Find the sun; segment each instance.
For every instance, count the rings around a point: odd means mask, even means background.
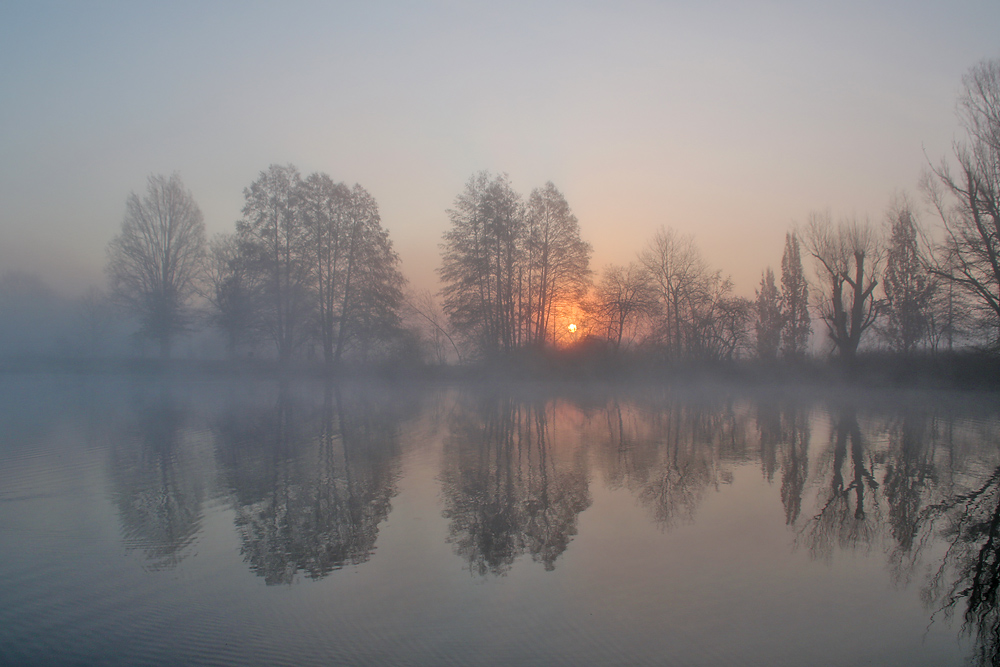
[[[570,333],[573,334],[577,331],[577,325],[574,323],[570,323],[567,328]]]

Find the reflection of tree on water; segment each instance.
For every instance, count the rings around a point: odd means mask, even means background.
[[[963,631],[970,634],[974,641],[974,662],[984,665],[1000,665],[1000,466],[983,483],[969,492],[956,495],[940,503],[928,507],[920,518],[927,522],[927,529],[943,524],[939,532],[947,540],[947,549],[940,565],[930,578],[923,595],[929,603],[938,605],[938,611],[950,615],[964,601]]]
[[[762,467],[765,478],[771,482],[780,464],[781,472],[781,500],[785,510],[786,526],[796,523],[801,511],[802,497],[808,475],[808,451],[810,439],[810,431],[807,412],[799,406],[791,406],[783,410],[776,402],[760,402],[757,409],[757,425],[760,441]]]
[[[345,392],[328,385],[321,408],[295,398],[283,387],[274,408],[233,413],[219,427],[219,456],[236,502],[237,525],[243,544],[242,552],[251,569],[271,584],[291,583],[300,570],[316,580],[345,565],[367,562],[375,548],[379,524],[389,515],[399,473],[398,427],[401,416],[393,404],[365,391]]]
[[[824,484],[816,514],[801,527],[800,538],[815,556],[830,556],[836,548],[865,548],[883,542],[896,583],[907,584],[926,552],[943,547],[943,555],[932,566],[923,594],[925,601],[947,617],[963,606],[963,631],[973,637],[975,664],[1000,666],[1000,465],[1000,452],[981,445],[998,441],[995,421],[982,422],[945,419],[912,409],[885,424],[861,426],[853,408],[847,407],[836,413],[831,430],[832,450],[826,459],[828,466],[822,476],[829,475],[829,484]],[[774,428],[773,420],[764,430]],[[884,435],[883,444],[875,441]]]
[[[902,418],[891,423],[888,429],[889,446],[885,464],[883,491],[888,508],[887,519],[895,545],[891,557],[894,575],[901,582],[908,581],[920,550],[917,540],[924,507],[937,491],[938,479],[937,467],[934,462],[935,447],[933,438],[927,438],[933,421],[921,415],[907,412]]]
[[[678,520],[691,521],[707,489],[731,482],[732,475],[723,463],[746,459],[748,418],[731,405],[684,405],[674,402],[668,405],[641,409],[634,405],[623,406],[616,399],[608,406],[607,419],[609,446],[603,448],[603,463],[610,486],[624,485],[646,506],[650,508],[656,521],[666,528],[674,525]]]
[[[805,537],[812,555],[827,557],[831,555],[835,546],[850,548],[870,544],[874,538],[881,519],[880,506],[876,498],[866,498],[866,490],[874,494],[879,485],[872,473],[875,461],[865,444],[857,418],[853,409],[845,407],[836,418],[832,434],[833,447],[830,485],[826,488],[825,497],[816,515],[803,526],[801,534]]]
[[[185,414],[166,393],[161,393],[151,404],[139,408],[135,419],[113,443],[111,449],[111,472],[114,488],[114,499],[117,506],[127,549],[141,551],[147,559],[149,569],[157,570],[175,567],[187,554],[201,528],[203,488],[196,473],[185,463],[184,430]]]
[[[552,412],[545,406],[518,403],[508,397],[492,397],[476,408],[457,408],[446,440],[442,481],[446,507],[443,515],[450,520],[450,541],[456,545],[456,551],[468,560],[470,571],[480,574],[505,574],[520,554],[528,553],[550,571],[576,532],[578,515],[591,504],[583,453],[565,454],[553,445]]]

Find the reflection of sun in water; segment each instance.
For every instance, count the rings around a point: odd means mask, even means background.
[[[574,334],[577,330],[577,325],[574,323],[570,323],[567,328],[571,334]]]

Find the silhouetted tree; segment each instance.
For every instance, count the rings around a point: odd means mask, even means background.
[[[743,299],[735,299],[731,296],[732,282],[718,271],[710,271],[701,256],[691,237],[682,236],[669,229],[659,229],[638,257],[649,277],[650,291],[655,300],[653,338],[669,358],[729,358],[746,342],[751,313],[750,303]]]
[[[470,178],[463,193],[456,198],[454,208],[448,211],[452,226],[444,235],[442,262],[439,273],[446,286],[442,289],[445,310],[453,327],[485,356],[512,352],[519,344],[520,325],[518,304],[519,282],[523,268],[520,264],[525,231],[524,208],[520,198],[511,186],[507,175],[493,176],[484,171]]]
[[[773,271],[768,267],[762,276],[760,286],[756,293],[756,349],[758,357],[765,360],[772,360],[776,359],[781,340],[781,334],[784,327],[784,321],[781,310],[778,290],[775,284]]]
[[[816,260],[821,281],[827,285],[820,304],[820,311],[827,324],[829,335],[841,357],[851,359],[855,356],[863,335],[875,322],[878,310],[874,294],[878,281],[882,259],[882,249],[877,236],[870,226],[856,221],[844,222],[835,228],[828,215],[814,214],[807,231],[807,247]]]
[[[453,328],[483,357],[503,356],[528,345],[542,346],[554,343],[556,338],[555,315],[582,297],[588,285],[590,246],[580,239],[578,224],[562,194],[550,183],[532,192],[527,207],[511,186],[506,173],[495,177],[484,171],[472,176],[448,213],[452,227],[445,233],[439,273],[445,285],[442,291],[444,309]]]
[[[362,186],[355,184],[351,191],[342,279],[343,289],[339,307],[333,314],[339,321],[332,363],[340,362],[348,348],[354,348],[365,361],[376,342],[391,339],[401,329],[400,309],[402,305],[405,280],[398,268],[399,260],[386,231],[382,226],[376,201]]]
[[[812,330],[811,316],[809,310],[809,287],[802,265],[798,238],[795,232],[788,232],[786,236],[781,268],[781,308],[784,320],[781,335],[781,346],[783,356],[790,359],[798,359],[805,355]]]
[[[139,320],[139,334],[158,343],[162,358],[169,356],[171,341],[175,335],[186,330],[191,321],[190,298],[195,294],[202,270],[205,250],[205,233],[202,215],[190,192],[185,189],[176,172],[169,178],[159,175],[149,176],[145,197],[131,193],[127,199],[121,231],[109,244],[107,272],[113,297]]]
[[[931,312],[937,282],[927,270],[928,263],[918,244],[918,230],[916,220],[909,203],[904,197],[894,204],[887,216],[889,235],[886,254],[886,265],[882,283],[886,298],[884,304],[885,315],[880,330],[895,350],[904,354],[913,353],[930,334]]]
[[[989,316],[994,328],[994,336],[998,335],[1000,322],[1000,60],[991,60],[978,63],[964,76],[962,92],[959,98],[959,115],[967,135],[967,143],[959,143],[955,149],[959,172],[955,174],[945,162],[933,170],[934,178],[925,180],[925,188],[937,208],[945,227],[945,239],[942,247],[943,261],[934,271],[937,275],[960,286],[975,298],[976,302]]]
[[[605,337],[614,345],[615,349],[621,349],[623,340],[629,341],[634,335],[638,323],[652,311],[655,302],[650,290],[648,275],[642,266],[631,261],[627,266],[611,265],[606,266],[597,289],[595,318]]]
[[[590,277],[589,258],[593,248],[580,238],[579,225],[562,193],[549,181],[544,187],[535,189],[530,195],[526,211],[526,256],[522,275],[526,276],[520,289],[519,300],[527,321],[527,329],[524,342],[528,345],[543,345],[554,341],[553,314],[558,306],[579,301],[588,287]]]

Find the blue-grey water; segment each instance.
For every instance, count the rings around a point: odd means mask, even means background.
[[[22,375],[0,377],[0,665],[864,665],[996,664],[1000,641],[1000,405],[995,395],[784,389],[746,391],[713,385],[687,390],[649,386],[383,384]]]

